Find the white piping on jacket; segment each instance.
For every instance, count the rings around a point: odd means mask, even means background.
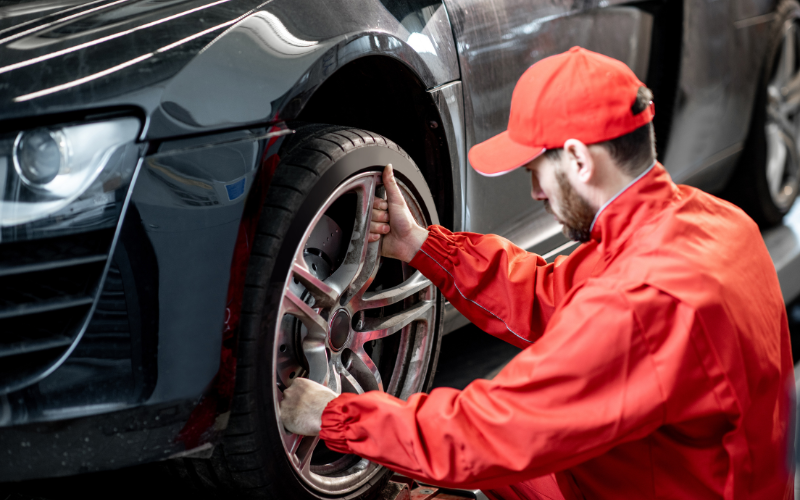
[[[653,169],[657,162],[658,161],[654,161],[648,168],[633,180],[626,186],[620,191],[607,201],[601,206],[596,214],[590,227],[590,234],[598,218],[604,209],[623,193]]]
[[[533,343],[532,341],[525,338],[521,336],[512,330],[507,324],[504,320],[481,305],[475,301],[466,297],[461,291],[458,286],[453,275],[437,261],[423,250],[421,248],[420,251],[438,265],[452,278],[454,286],[461,296],[466,300],[473,303],[500,321],[506,326],[507,330],[520,339],[528,343]]]

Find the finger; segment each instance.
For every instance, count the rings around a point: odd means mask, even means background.
[[[379,222],[388,222],[389,220],[389,215],[387,211],[383,210],[379,210],[373,209],[372,212],[372,221]]]
[[[384,170],[383,177],[384,184],[386,191],[388,204],[392,204],[405,205],[405,201],[400,190],[395,178],[392,165],[388,164]]]
[[[384,211],[388,209],[388,202],[385,200],[381,198],[376,197],[374,200],[373,204],[373,208],[379,210],[384,210]]]
[[[390,232],[390,226],[387,224],[379,222],[370,222],[370,233],[381,235],[382,234],[386,234]]]
[[[368,241],[371,242],[375,242],[379,240],[380,240],[381,236],[380,234],[370,233],[368,237]]]

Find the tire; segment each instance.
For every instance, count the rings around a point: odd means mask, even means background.
[[[780,223],[784,215],[791,209],[800,188],[800,157],[797,144],[800,137],[800,111],[796,105],[791,111],[786,106],[787,101],[793,97],[800,97],[800,88],[787,94],[782,91],[791,80],[800,74],[800,4],[794,0],[783,0],[778,7],[773,24],[755,101],[750,131],[742,157],[727,189],[726,197],[741,207],[764,229]]]
[[[405,399],[412,393],[429,390],[438,357],[442,324],[442,297],[427,280],[404,263],[379,257],[379,244],[362,244],[363,217],[370,215],[371,204],[384,164],[392,163],[408,203],[420,224],[438,223],[437,211],[424,178],[412,160],[390,140],[362,130],[335,126],[303,125],[282,147],[280,161],[261,212],[250,259],[243,302],[233,407],[225,436],[209,460],[183,458],[177,467],[201,489],[213,489],[234,496],[276,499],[370,499],[378,495],[390,477],[389,470],[355,456],[337,454],[311,438],[300,439],[286,432],[279,422],[278,405],[283,389],[299,376],[323,382],[339,393],[381,389]],[[347,216],[354,207],[354,221]]]

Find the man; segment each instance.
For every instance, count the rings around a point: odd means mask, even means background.
[[[577,47],[534,64],[520,79],[513,94],[508,131],[471,149],[471,166],[485,175],[497,175],[523,166],[531,173],[533,193],[563,225],[567,235],[585,244],[551,264],[497,236],[451,232],[435,225],[425,229],[414,224],[389,167],[383,174],[389,201],[376,200],[370,237],[383,237],[382,254],[406,261],[426,275],[467,318],[484,330],[524,349],[492,381],[476,380],[464,390],[440,389],[402,401],[380,392],[339,396],[313,382],[299,380],[286,391],[281,408],[284,425],[292,432],[320,435],[330,449],[362,456],[415,478],[446,486],[483,488],[491,498],[585,498],[776,499],[793,497],[789,442],[794,426],[791,414],[794,380],[786,315],[775,270],[755,224],[735,206],[690,187],[675,185],[655,157],[651,93],[623,63]]]

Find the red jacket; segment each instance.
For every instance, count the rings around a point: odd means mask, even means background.
[[[485,331],[524,349],[492,380],[477,380],[462,391],[442,388],[401,401],[382,392],[340,395],[323,412],[321,437],[331,449],[368,458],[410,476],[445,486],[492,488],[555,472],[565,498],[672,498],[781,499],[794,495],[788,441],[793,434],[794,377],[786,313],[775,270],[755,224],[736,207],[691,187],[675,185],[659,163],[599,212],[589,242],[551,264],[497,236],[450,232],[436,225],[411,264],[429,278],[466,317]]]

